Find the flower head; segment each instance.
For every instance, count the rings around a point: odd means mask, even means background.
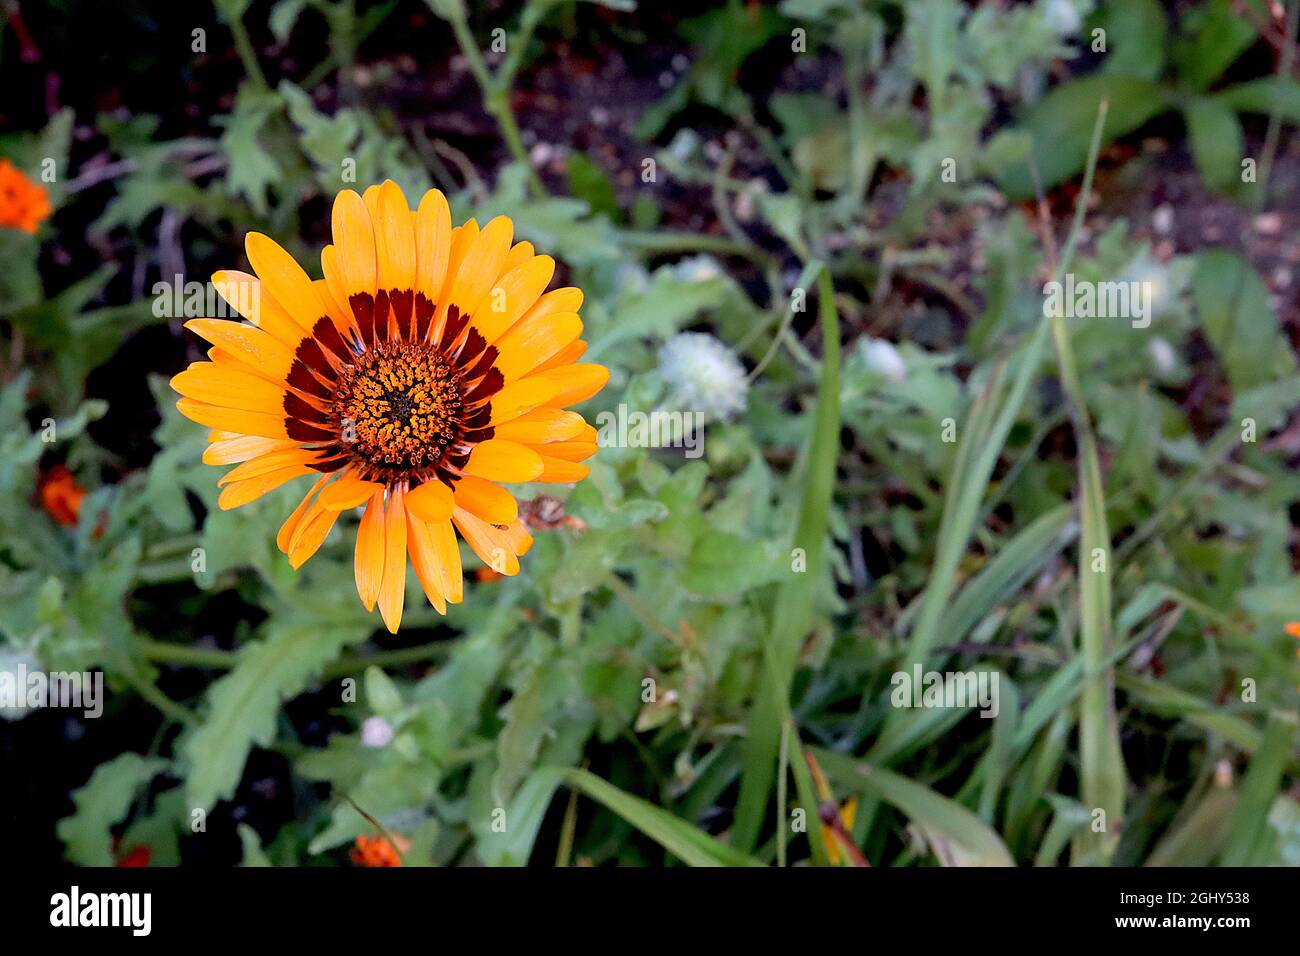
[[[42,221],[48,218],[51,211],[47,193],[44,187],[32,181],[7,160],[0,160],[0,227],[14,228],[33,235]]]
[[[742,411],[746,405],[748,385],[743,365],[732,351],[715,337],[706,333],[680,333],[667,341],[661,348],[659,354],[660,371],[674,393],[674,397],[685,410],[698,411],[713,419],[725,420]]]
[[[42,507],[59,525],[74,526],[78,523],[81,505],[86,493],[77,483],[71,471],[65,465],[56,465],[42,476],[38,489]]]
[[[181,413],[211,429],[205,463],[239,465],[222,478],[219,508],[237,508],[298,477],[318,476],[276,538],[294,569],[314,555],[342,512],[365,505],[354,546],[357,593],[369,611],[378,603],[385,625],[396,633],[402,615],[408,554],[426,596],[439,611],[463,598],[462,573],[455,531],[488,564],[511,576],[533,542],[513,496],[498,483],[579,481],[589,472],[584,461],[596,452],[596,431],[567,407],[595,395],[609,379],[606,367],[575,363],[583,353],[580,289],[562,288],[543,294],[556,264],[527,242],[513,243],[513,223],[501,215],[481,229],[473,219],[453,229],[445,197],[431,189],[413,211],[395,182],[338,193],[332,211],[333,243],[320,253],[324,279],[313,281],[287,252],[265,235],[249,233],[245,248],[256,275],[218,271],[213,285],[251,324],[211,319],[191,320],[186,326],[211,344],[208,362],[197,362],[171,380]]]
[[[365,867],[398,867],[402,865],[401,854],[409,851],[410,843],[403,838],[395,835],[394,839],[398,844],[397,849],[386,837],[361,835],[356,838],[350,857],[354,864]]]

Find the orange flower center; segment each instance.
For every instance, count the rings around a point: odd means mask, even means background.
[[[391,479],[414,476],[438,464],[461,435],[464,404],[460,373],[436,350],[427,344],[388,340],[360,354],[355,363],[342,370],[332,406],[343,442],[363,471]]]

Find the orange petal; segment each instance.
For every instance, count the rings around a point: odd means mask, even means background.
[[[527,241],[521,241],[512,246],[501,267],[501,275],[504,276],[536,256],[533,244]]]
[[[379,491],[371,498],[358,529],[354,555],[354,573],[359,596],[367,611],[373,610],[381,589],[385,557],[384,495]]]
[[[588,343],[580,339],[562,349],[549,359],[533,370],[533,375],[553,369],[572,365],[578,361],[586,351],[588,347]]]
[[[407,550],[407,525],[402,492],[399,486],[390,495],[385,519],[384,558],[383,578],[379,598],[379,604],[382,617],[390,633],[397,633],[401,622],[406,584]]]
[[[322,279],[312,281],[319,297],[325,306],[328,315],[335,327],[346,340],[351,337],[352,331],[355,327],[350,308],[342,305],[336,299],[326,280]]]
[[[221,510],[230,510],[251,502],[295,478],[314,473],[303,465],[292,465],[245,480],[227,485],[218,497],[218,505]]]
[[[455,531],[450,520],[445,520],[427,525],[434,548],[435,557],[442,575],[442,587],[448,603],[460,603],[463,599],[463,577],[460,553]]]
[[[498,216],[489,222],[468,248],[450,290],[449,304],[457,306],[463,314],[474,314],[491,289],[500,274],[501,266],[509,250],[513,234],[513,224],[508,217]]]
[[[322,492],[320,500],[321,507],[327,510],[341,511],[357,507],[369,500],[376,494],[383,491],[385,485],[361,479],[349,473]]]
[[[444,522],[449,518],[454,506],[454,498],[452,490],[439,479],[425,482],[407,493],[405,503],[406,508],[420,520],[429,524]]]
[[[509,441],[491,439],[476,445],[463,471],[465,473],[490,480],[511,483],[530,481],[542,472],[542,465],[540,455],[525,446]]]
[[[503,335],[495,344],[500,354],[494,366],[502,372],[507,385],[536,368],[579,337],[583,329],[582,321],[576,313],[568,312],[523,319]]]
[[[430,302],[436,303],[445,279],[451,242],[450,210],[445,196],[439,190],[431,189],[422,198],[416,214],[415,229],[417,256],[417,286]]]
[[[576,483],[586,478],[590,471],[589,466],[582,464],[553,457],[543,454],[541,457],[544,464],[544,470],[534,481],[549,483]]]
[[[332,209],[332,232],[335,250],[333,259],[339,273],[330,283],[331,288],[340,288],[345,300],[358,293],[367,293],[373,296],[376,292],[378,271],[375,238],[371,217],[360,195],[348,188],[337,193]]]
[[[242,463],[223,476],[219,481],[219,485],[223,486],[243,481],[295,465],[307,465],[317,460],[321,456],[318,450],[296,447],[290,447],[268,452],[258,457]]]
[[[449,251],[445,276],[438,295],[433,298],[438,307],[434,324],[435,332],[440,335],[450,301],[451,288],[459,272],[463,261],[470,247],[481,231],[475,219],[470,219],[460,226],[453,228],[450,232]]]
[[[207,465],[225,465],[246,461],[271,451],[298,446],[297,442],[291,439],[272,439],[253,436],[238,436],[214,440],[203,453],[202,460]]]
[[[584,295],[581,290],[575,287],[563,287],[546,293],[540,297],[534,305],[524,314],[524,318],[534,318],[544,315],[566,312],[579,312],[584,299]]]
[[[553,400],[560,389],[555,383],[531,377],[501,388],[492,398],[490,424],[497,425],[511,420]]]
[[[385,181],[378,189],[377,214],[374,218],[374,227],[380,287],[386,289],[413,290],[415,286],[416,264],[416,250],[413,217],[400,187],[391,179]]]
[[[513,576],[519,572],[519,564],[514,543],[507,533],[480,519],[462,508],[457,508],[452,518],[458,530],[481,560],[498,573]]]
[[[209,362],[196,362],[170,380],[170,386],[184,396],[217,406],[283,416],[285,389],[265,379],[238,369]]]
[[[524,415],[495,427],[493,437],[526,445],[535,445],[555,441],[563,441],[575,438],[581,433],[586,423],[578,413],[547,407],[535,409]]]
[[[518,505],[514,496],[498,484],[466,474],[455,485],[455,505],[494,525],[506,525],[518,518]]]
[[[600,449],[596,443],[573,441],[549,443],[533,448],[545,457],[554,458],[572,462],[581,462],[593,456]]]
[[[407,523],[407,542],[412,565],[428,600],[442,614],[446,614],[446,600],[443,588],[443,571],[438,561],[438,556],[429,526],[417,518],[408,510],[406,517]]]
[[[297,570],[316,553],[337,520],[340,512],[321,509],[317,505],[302,519],[294,533],[289,552],[289,561],[292,568]]]
[[[250,231],[245,240],[245,251],[254,270],[263,285],[263,293],[269,293],[283,310],[307,333],[321,316],[326,314],[311,279],[294,258],[272,239],[260,233]]]
[[[296,508],[282,525],[277,534],[277,546],[282,553],[288,554],[298,526],[310,509],[317,493],[324,484],[328,481],[330,476],[325,475],[318,479]]]
[[[516,323],[537,301],[554,275],[555,263],[550,256],[537,256],[525,262],[502,276],[492,289],[490,294],[475,312],[474,323],[489,344],[495,342],[498,337]]]
[[[598,393],[609,382],[610,374],[609,368],[595,364],[580,364],[564,366],[533,373],[521,381],[543,380],[556,384],[559,390],[556,396],[545,403],[558,408],[568,407],[582,402]]]
[[[214,287],[223,298],[243,316],[251,322],[291,349],[295,347],[304,334],[300,326],[263,287],[261,282],[255,276],[241,271],[224,270],[213,273],[212,280]]]
[[[187,398],[177,400],[177,408],[184,416],[200,424],[215,428],[219,428],[245,435],[287,440],[284,416],[221,407]]]
[[[239,322],[214,319],[194,319],[185,323],[185,327],[243,363],[265,370],[279,380],[283,381],[293,361],[293,354],[289,348],[261,329]]]

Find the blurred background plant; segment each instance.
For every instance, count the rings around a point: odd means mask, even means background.
[[[1300,616],[1300,378],[1296,374],[1300,86],[1295,79],[1296,10],[1253,0],[1038,0],[1032,3],[860,0],[640,5],[624,2],[217,0],[213,6],[0,2],[0,155],[44,192],[53,214],[33,232],[0,226],[0,663],[106,672],[111,693],[101,720],[55,711],[1,715],[4,822],[30,852],[86,864],[541,863],[1300,864],[1295,641],[1283,627]],[[270,540],[297,489],[221,513],[201,430],[178,417],[165,381],[198,353],[180,329],[185,283],[243,263],[242,236],[256,228],[314,262],[335,191],[392,177],[411,195],[434,185],[449,193],[456,221],[504,213],[584,291],[589,357],[612,368],[613,382],[584,413],[681,408],[685,396],[718,396],[699,460],[672,449],[605,447],[573,493],[523,489],[538,542],[518,578],[480,572],[445,620],[426,606],[392,639],[357,604],[345,534],[296,575]],[[959,708],[905,711],[890,707],[891,674],[913,667],[996,670],[1003,696],[996,720]],[[1043,282],[1070,273],[1078,280],[1151,282],[1152,323],[1043,316]]]

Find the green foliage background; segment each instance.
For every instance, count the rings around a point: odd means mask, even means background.
[[[542,531],[518,578],[469,585],[445,621],[419,600],[395,647],[355,598],[349,528],[294,574],[272,540],[302,490],[291,486],[232,513],[215,509],[217,471],[200,463],[205,431],[177,415],[162,368],[152,383],[159,419],[151,462],[105,483],[114,457],[86,431],[107,409],[85,386],[134,332],[160,322],[147,295],[116,305],[110,263],[54,295],[45,293],[37,255],[80,194],[67,190],[73,111],[0,140],[0,153],[33,175],[53,156],[55,219],[35,238],[0,229],[0,328],[12,347],[0,405],[0,651],[62,670],[105,669],[112,697],[100,734],[144,704],[158,724],[152,747],[107,759],[89,775],[57,831],[68,861],[107,866],[121,848],[148,846],[155,864],[175,864],[195,841],[233,839],[234,826],[194,833],[195,813],[249,800],[241,784],[253,750],[273,751],[290,766],[290,819],[236,830],[245,865],[344,863],[350,841],[379,827],[411,840],[407,865],[574,863],[729,865],[828,862],[818,803],[860,800],[850,837],[874,865],[1300,864],[1295,650],[1282,625],[1300,617],[1292,520],[1300,479],[1269,438],[1300,406],[1295,357],[1250,262],[1225,247],[1159,262],[1121,219],[1084,238],[1081,214],[1052,253],[1011,200],[1083,175],[1082,215],[1101,146],[1177,109],[1207,186],[1265,209],[1268,175],[1242,183],[1242,113],[1300,123],[1300,87],[1291,78],[1220,79],[1256,41],[1254,29],[1213,0],[1172,21],[1158,2],[1065,3],[1081,19],[1072,34],[1052,27],[1060,2],[969,8],[953,0],[793,0],[761,7],[725,2],[681,25],[691,65],[639,125],[659,176],[625,202],[602,167],[575,152],[562,187],[544,184],[527,160],[509,91],[551,36],[587,23],[588,4],[530,0],[516,17],[473,15],[456,0],[430,0],[428,11],[457,37],[506,150],[498,169],[471,156],[467,171],[401,128],[383,102],[348,96],[329,110],[312,94],[350,71],[358,50],[407,0],[355,7],[349,2],[217,0],[207,43],[234,46],[246,75],[207,138],[165,138],[154,116],[100,115],[96,129],[122,170],[89,232],[146,248],[170,215],[186,222],[198,258],[257,228],[309,263],[318,244],[306,231],[352,159],[359,187],[391,176],[411,195],[436,184],[450,193],[455,220],[511,215],[519,234],[566,265],[583,291],[588,357],[613,369],[612,383],[583,413],[671,405],[656,347],[680,330],[708,328],[755,369],[746,415],[709,425],[702,461],[655,449],[604,447],[563,506],[586,527]],[[926,233],[936,210],[982,207],[979,301],[955,345],[915,325],[895,330],[900,376],[867,330],[874,311],[903,282],[942,285],[955,254]],[[1083,281],[1153,277],[1162,291],[1151,328],[1042,316],[1042,277],[1070,272]],[[1003,701],[994,721],[961,709],[902,711],[890,706],[891,674],[912,667],[997,670]],[[840,77],[843,96],[792,89],[758,103],[737,80],[745,62],[796,35]],[[268,82],[246,22],[257,15],[282,43],[306,22],[328,30],[330,57],[301,82]],[[698,116],[724,117],[763,149],[780,185],[754,189],[689,128]],[[704,185],[718,201],[719,234],[659,227],[658,181]],[[1194,374],[1192,342],[1206,346],[1231,395],[1208,439],[1176,398]],[[66,460],[90,491],[76,529],[55,526],[36,503],[42,460]],[[1047,88],[1047,66],[1086,49],[1096,27],[1111,38],[1099,70]],[[312,740],[286,704],[305,694],[335,732]],[[360,724],[382,717],[396,733],[387,747],[363,746]],[[890,554],[887,574],[862,568],[864,539]],[[491,29],[505,24],[506,55],[484,57]],[[756,211],[743,228],[730,212],[739,193]],[[248,609],[217,639],[230,598]]]

